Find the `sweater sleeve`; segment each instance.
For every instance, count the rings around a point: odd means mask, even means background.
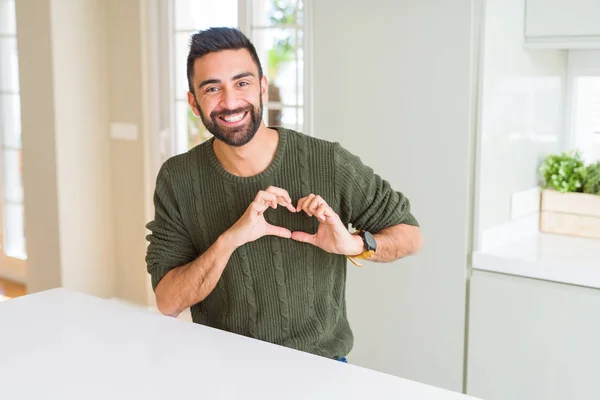
[[[147,248],[146,259],[147,269],[151,277],[153,289],[157,286],[161,279],[173,268],[184,265],[194,260],[197,256],[193,243],[182,221],[181,215],[176,200],[175,193],[166,164],[163,164],[158,174],[154,196],[155,216],[145,227],[151,232],[145,238],[150,242]]]
[[[375,233],[393,225],[404,224],[419,226],[418,222],[412,213],[409,199],[400,192],[394,190],[388,182],[375,173],[373,169],[363,164],[360,158],[343,148],[339,143],[335,143],[334,150],[336,190],[341,204],[341,219],[346,223],[350,223],[356,229],[369,231]]]

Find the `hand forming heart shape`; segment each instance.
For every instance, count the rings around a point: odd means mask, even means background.
[[[321,196],[311,194],[299,200],[295,208],[292,204],[291,198],[286,190],[272,186],[264,191],[260,191],[242,216],[228,231],[237,247],[265,236],[270,235],[293,239],[297,241],[311,244],[331,253],[347,255],[354,255],[363,252],[363,243],[361,238],[351,234],[340,218]],[[308,215],[316,217],[320,222],[317,232],[313,234],[297,231],[292,232],[288,229],[270,224],[264,218],[265,211],[270,207],[274,209],[280,204],[291,212],[304,212]]]

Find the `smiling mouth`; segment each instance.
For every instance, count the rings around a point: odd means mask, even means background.
[[[223,121],[228,124],[235,124],[241,121],[248,113],[248,111],[245,111],[237,113],[217,117],[222,121]]]

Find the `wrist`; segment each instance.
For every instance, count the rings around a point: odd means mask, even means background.
[[[231,254],[239,247],[244,243],[239,244],[235,237],[235,235],[228,231],[225,232],[219,236],[216,242],[218,247],[224,252]]]
[[[352,245],[350,249],[349,248],[350,253],[349,256],[353,256],[361,254],[365,251],[364,241],[363,240],[359,235],[354,235],[353,233],[352,238]]]

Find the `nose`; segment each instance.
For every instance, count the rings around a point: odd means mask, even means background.
[[[237,106],[237,99],[238,101],[236,94],[234,90],[229,88],[224,88],[222,92],[221,106],[225,109],[230,110],[234,110]]]

